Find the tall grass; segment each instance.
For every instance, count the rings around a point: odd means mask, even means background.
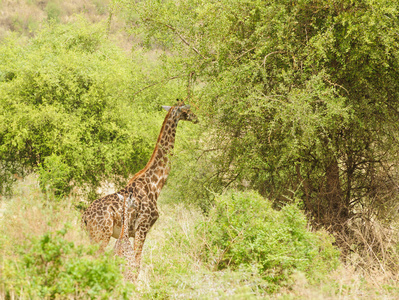
[[[363,272],[353,261],[342,265],[335,270],[322,275],[316,282],[304,272],[299,269],[292,269],[285,284],[275,291],[269,291],[270,284],[256,264],[237,265],[233,267],[215,268],[215,261],[203,258],[216,238],[203,233],[203,224],[216,230],[217,223],[212,219],[214,215],[205,216],[197,208],[175,203],[162,197],[159,202],[160,218],[151,230],[146,241],[142,266],[138,281],[134,286],[124,285],[121,277],[113,277],[115,289],[119,288],[119,294],[109,288],[93,298],[107,298],[114,299],[128,297],[135,299],[396,299],[399,295],[398,276],[393,274],[389,276],[377,269],[375,273]],[[20,290],[11,292],[7,283],[12,282],[13,278],[4,278],[10,262],[20,267],[26,256],[35,257],[30,247],[47,235],[51,236],[55,245],[58,240],[64,246],[65,242],[72,243],[74,248],[90,249],[88,237],[80,228],[80,213],[75,208],[76,199],[70,198],[58,201],[49,194],[41,192],[35,176],[30,176],[18,182],[12,199],[1,199],[0,240],[0,255],[1,259],[0,278],[0,299],[39,298],[39,295],[29,295],[27,286],[19,285]],[[109,263],[90,250],[85,250],[81,257],[77,257],[71,252],[64,257],[72,256],[75,261],[87,260],[100,261],[102,265]],[[91,298],[87,289],[78,293],[57,295],[61,298],[80,299]],[[106,260],[111,261],[114,239],[107,248]],[[64,269],[57,277],[71,278],[62,273]],[[22,269],[13,273],[20,276]],[[223,195],[222,201],[227,201],[228,197]],[[28,270],[24,270],[25,274],[34,274]],[[280,213],[277,219],[283,220]],[[108,272],[113,275],[112,267]],[[65,232],[63,236],[56,232]],[[62,262],[70,263],[65,258]],[[229,218],[236,217],[232,213]],[[40,264],[34,265],[40,269]],[[66,223],[68,229],[64,230]]]
[[[90,245],[88,238],[80,229],[79,220],[79,213],[74,207],[70,198],[65,201],[59,201],[50,194],[43,194],[40,190],[36,176],[29,176],[18,184],[13,197],[8,200],[3,200],[0,233],[0,254],[1,260],[0,275],[0,299],[45,299],[62,298],[85,299],[128,299],[132,292],[132,286],[123,282],[118,261],[111,259],[113,253],[109,252],[102,256],[95,254],[98,248]]]

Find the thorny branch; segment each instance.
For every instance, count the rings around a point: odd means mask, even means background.
[[[174,27],[168,24],[158,21],[156,21],[152,19],[147,19],[144,21],[150,21],[161,24],[162,25],[168,28],[174,32],[181,40],[181,41],[189,47],[195,52],[199,55],[204,59],[206,59],[205,58],[197,48],[191,45],[181,33]]]
[[[175,76],[168,78],[165,79],[154,83],[147,86],[146,86],[138,91],[132,94],[134,95],[131,96],[134,96],[147,89],[158,84],[160,84],[164,82],[179,78],[185,77],[188,75],[177,75],[179,76]]]

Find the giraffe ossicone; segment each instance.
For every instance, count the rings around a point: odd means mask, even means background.
[[[134,265],[136,269],[134,275],[136,280],[139,270],[143,246],[148,232],[158,218],[159,214],[157,206],[157,200],[162,188],[165,183],[170,170],[169,158],[172,154],[174,146],[177,125],[180,120],[189,121],[195,123],[199,122],[196,116],[191,110],[189,106],[181,102],[176,105],[171,107],[167,106],[163,107],[168,112],[165,118],[152,155],[145,167],[131,178],[126,187],[117,192],[98,199],[93,202],[82,215],[82,226],[88,231],[91,241],[100,245],[100,250],[102,253],[112,237],[119,239],[122,233],[126,236],[134,238]],[[126,205],[126,226],[127,232],[123,230],[122,221],[124,203],[127,199],[124,198],[129,198],[131,205]]]

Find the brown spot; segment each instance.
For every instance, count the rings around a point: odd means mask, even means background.
[[[165,178],[163,177],[162,177],[159,183],[160,183],[160,184],[162,187],[165,181]]]
[[[158,180],[158,176],[155,174],[154,174],[151,179],[152,182],[157,182]]]

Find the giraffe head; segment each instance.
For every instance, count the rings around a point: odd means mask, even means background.
[[[165,110],[169,112],[170,110],[173,115],[173,117],[179,120],[183,120],[192,122],[193,124],[198,123],[198,119],[196,115],[191,111],[190,105],[186,105],[182,100],[181,102],[179,102],[174,106],[162,106]]]

